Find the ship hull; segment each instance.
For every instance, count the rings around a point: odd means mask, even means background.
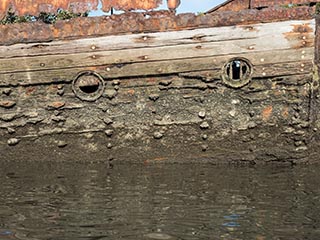
[[[112,164],[116,162],[200,162],[223,163],[288,163],[292,164],[317,161],[315,154],[310,154],[310,149],[317,148],[317,102],[316,98],[318,81],[315,40],[316,23],[314,19],[296,20],[287,19],[283,21],[226,26],[218,26],[158,32],[122,34],[72,39],[58,39],[48,42],[17,42],[0,46],[1,57],[0,62],[0,144],[1,160],[80,161],[91,162],[102,161]]]

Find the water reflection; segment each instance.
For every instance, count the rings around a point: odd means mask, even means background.
[[[43,163],[7,163],[2,165],[0,172],[1,183],[0,188],[0,239],[69,239],[201,239],[318,239],[320,235],[319,223],[320,219],[319,199],[320,195],[318,167],[279,168],[274,167],[262,168],[254,168],[220,167],[208,165],[180,165],[130,166],[120,165],[110,169],[107,165],[99,164],[92,165],[64,163],[53,164]]]

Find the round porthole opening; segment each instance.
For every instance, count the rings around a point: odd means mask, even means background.
[[[101,97],[104,91],[105,86],[105,82],[101,76],[98,73],[90,71],[86,71],[88,72],[83,72],[77,75],[72,84],[72,87],[73,91],[78,98],[85,101],[94,101]]]
[[[222,72],[222,76],[221,76],[223,83],[230,87],[237,88],[243,87],[251,81],[251,79],[253,71],[252,64],[247,59],[238,57],[237,58],[233,58],[228,61],[223,67]]]

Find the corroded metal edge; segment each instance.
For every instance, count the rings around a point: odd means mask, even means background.
[[[43,42],[56,40],[73,39],[88,37],[94,37],[106,35],[112,35],[136,33],[153,32],[176,31],[189,29],[215,27],[248,24],[252,24],[264,22],[273,22],[277,21],[311,19],[315,17],[315,7],[300,7],[288,9],[279,7],[277,8],[269,8],[261,10],[252,9],[235,12],[217,12],[213,14],[203,14],[197,15],[189,13],[176,15],[169,11],[159,11],[142,13],[132,12],[119,15],[73,19],[66,21],[59,21],[53,25],[37,22],[6,25],[0,26],[0,45],[10,45],[20,43]]]

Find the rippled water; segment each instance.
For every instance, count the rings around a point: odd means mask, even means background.
[[[209,165],[155,165],[149,166],[131,165],[118,165],[111,169],[102,164],[40,163],[3,163],[0,172],[0,239],[46,239],[58,240],[85,239],[97,240],[102,239],[238,239],[320,239],[320,185],[320,166],[302,167],[232,167],[228,166],[220,167]]]

